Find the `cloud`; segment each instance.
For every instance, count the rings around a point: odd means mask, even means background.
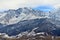
[[[51,5],[56,7],[60,6],[60,0],[0,0],[0,9],[15,9],[21,7],[35,7],[41,5]]]
[[[21,5],[25,3],[25,1],[24,0],[20,1],[22,0],[4,0],[0,2],[0,8],[3,9],[3,8],[7,9],[10,8],[8,9],[13,9],[19,7],[20,5],[18,4],[22,4]]]

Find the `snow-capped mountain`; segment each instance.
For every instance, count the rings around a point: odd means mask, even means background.
[[[19,34],[20,36],[21,32],[23,35],[25,32],[29,34],[27,35],[30,35],[41,32],[45,32],[52,35],[60,35],[59,32],[60,34],[59,30],[60,32],[60,21],[55,19],[55,16],[54,15],[58,15],[59,13],[58,14],[54,12],[44,12],[39,10],[35,10],[31,8],[23,7],[25,8],[20,8],[15,10],[9,9],[11,10],[5,11],[0,13],[0,33],[5,33],[9,35],[7,35],[6,36],[10,35],[9,36],[15,35],[13,36],[15,36]],[[35,31],[34,29],[35,29],[36,29]],[[33,29],[34,31],[33,33]],[[55,13],[56,14],[54,14],[54,13]],[[59,16],[59,18],[60,18],[60,17]],[[56,33],[55,34],[55,32],[56,32]]]
[[[20,22],[18,21],[27,20],[39,18],[43,18],[48,17],[48,13],[42,12],[44,11],[35,10],[31,8],[23,7],[25,8],[20,8],[16,10],[11,10],[5,11],[2,13],[0,14],[2,14],[0,18],[0,23],[8,25],[9,24],[14,24]]]

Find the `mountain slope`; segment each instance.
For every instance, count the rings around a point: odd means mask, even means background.
[[[56,26],[57,25],[53,24],[45,18],[40,18],[42,19],[38,19],[28,20],[22,21],[18,23],[10,25],[8,25],[0,29],[0,33],[7,33],[9,35],[16,35],[22,32],[28,31],[28,32],[32,30],[33,30],[33,29],[38,27],[39,28],[34,31],[37,32],[42,32],[40,31],[50,33],[51,31],[56,30]]]
[[[39,10],[35,10],[30,8],[23,7],[25,8],[20,8],[16,10],[10,10],[2,12],[4,14],[0,14],[0,33],[5,33],[11,36],[20,34],[20,33],[24,32],[28,31],[26,32],[31,32],[34,28],[38,28],[35,30],[34,29],[35,33],[43,32],[47,32],[49,34],[56,35],[60,35],[59,32],[60,34],[59,30],[60,32],[60,21],[57,19],[56,21],[55,17],[56,19],[55,15],[57,15],[52,12],[52,14],[48,13],[50,12],[44,12]],[[59,13],[58,12],[58,14],[59,14]]]
[[[2,17],[0,19],[0,23],[7,25],[18,23],[19,21],[26,20],[34,19],[44,17],[48,17],[47,13],[48,14],[49,13],[42,12],[44,11],[35,10],[31,8],[23,7],[25,8],[20,8],[16,10],[11,10],[13,9],[6,11],[2,12],[1,15],[2,13],[6,15],[3,16],[2,14]]]

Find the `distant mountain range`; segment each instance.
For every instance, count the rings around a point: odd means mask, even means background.
[[[59,32],[60,34],[60,18],[59,20],[60,16],[59,17],[60,13],[58,9],[58,11],[56,10],[54,10],[50,12],[44,12],[39,10],[35,10],[31,8],[23,7],[25,8],[20,8],[16,10],[11,10],[13,9],[7,10],[9,11],[0,12],[0,33],[5,33],[9,35],[9,36],[16,35],[20,34],[20,33],[24,32],[28,31],[26,32],[30,32],[35,28],[36,28],[38,29],[34,30],[35,33],[44,32],[45,32],[52,35],[60,36]],[[38,27],[39,28],[37,28],[37,27]]]

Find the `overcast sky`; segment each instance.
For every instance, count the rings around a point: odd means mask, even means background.
[[[0,9],[15,9],[21,7],[34,7],[42,5],[50,5],[55,7],[59,7],[60,5],[60,0],[0,0]]]

